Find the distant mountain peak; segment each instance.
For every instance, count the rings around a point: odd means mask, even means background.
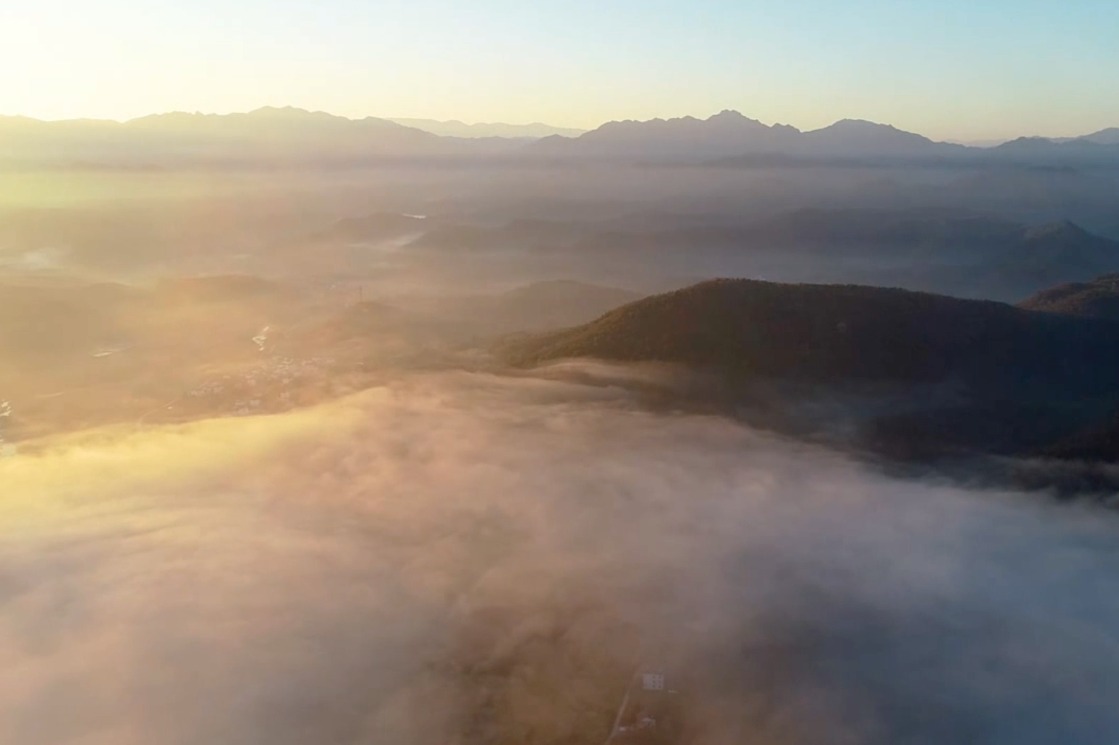
[[[916,141],[932,142],[923,136],[902,130],[892,125],[865,120],[848,118],[837,121],[831,125],[815,131],[811,134],[824,134],[839,135],[847,137],[857,136],[866,137],[888,137],[897,138],[904,137]]]
[[[720,127],[733,128],[761,128],[772,129],[758,120],[748,117],[737,111],[728,109],[723,111],[708,118],[705,123],[709,125],[715,125]]]
[[[1012,139],[1004,143],[1001,147],[1027,147],[1050,146],[1058,143],[1049,138],[1038,136],[1024,136]]]
[[[299,115],[311,113],[309,110],[289,105],[280,107],[268,105],[269,106],[263,106],[249,112],[250,115],[255,114],[278,114],[289,115],[294,114]]]
[[[754,121],[736,110],[729,109],[725,109],[707,119],[710,121]]]
[[[274,120],[303,121],[310,121],[314,120],[323,121],[329,120],[340,121],[360,121],[318,110],[310,110],[292,106],[277,107],[273,106],[265,106],[248,112],[247,117],[266,118]],[[374,117],[366,117],[363,121],[385,121]]]
[[[441,136],[464,138],[506,138],[539,139],[555,136],[570,138],[584,134],[586,130],[569,127],[560,127],[537,121],[525,124],[520,124],[501,122],[486,122],[468,123],[459,119],[449,120],[440,120],[417,118],[392,118],[388,120],[400,125],[419,129]]]
[[[865,158],[884,157],[919,158],[958,155],[966,149],[962,146],[934,142],[918,134],[907,132],[887,124],[855,119],[844,119],[824,128],[806,132],[785,124],[768,125],[732,109],[726,109],[703,120],[688,116],[670,119],[630,120],[609,122],[573,140],[546,139],[538,143],[543,149],[586,157],[615,157],[664,160],[706,160],[765,157],[820,158]]]
[[[1110,127],[1075,139],[1081,142],[1103,145],[1119,145],[1119,127]]]
[[[1077,224],[1067,219],[1061,220],[1027,229],[1024,237],[1029,241],[1050,240],[1081,239],[1095,237],[1090,233]]]
[[[311,165],[332,164],[366,158],[443,156],[465,152],[461,144],[385,120],[371,117],[359,120],[295,107],[266,106],[247,112],[226,113],[170,112],[118,122],[109,120],[46,122],[17,120],[14,125],[4,120],[4,131],[0,133],[0,159],[45,163],[76,162],[149,167],[193,161],[226,165],[256,162],[285,162]]]
[[[757,120],[746,116],[735,110],[726,109],[705,119],[701,119],[690,115],[686,115],[681,117],[665,118],[658,117],[646,120],[637,120],[631,119],[610,121],[587,134],[592,134],[596,131],[607,129],[615,129],[623,127],[629,128],[642,127],[640,128],[655,127],[670,128],[684,126],[703,128],[712,125],[718,125],[722,127],[744,125],[761,127],[767,129],[771,128]],[[783,128],[787,125],[776,125]]]
[[[894,126],[863,119],[845,118],[832,123],[831,128],[842,129],[886,129],[900,131]]]

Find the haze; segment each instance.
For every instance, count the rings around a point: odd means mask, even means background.
[[[1119,115],[1112,87],[1117,61],[1112,32],[1119,24],[1119,10],[1108,0],[1075,0],[1057,11],[1047,2],[900,3],[801,1],[781,4],[724,0],[596,3],[583,0],[556,6],[484,0],[466,5],[442,0],[366,3],[352,1],[267,3],[261,0],[203,1],[184,6],[109,0],[91,14],[82,2],[64,0],[48,4],[13,3],[0,32],[0,67],[13,71],[0,94],[0,113],[47,118],[132,118],[166,111],[234,112],[270,105],[292,105],[349,116],[416,117],[472,121],[533,122],[588,129],[610,120],[709,114],[735,107],[769,123],[782,122],[810,130],[844,117],[886,122],[940,139],[978,140],[1023,135],[1070,136],[1113,126]]]
[[[823,452],[764,436],[716,417],[650,415],[620,390],[457,373],[395,381],[330,405],[274,418],[214,421],[155,432],[72,441],[49,452],[4,461],[4,622],[0,629],[0,657],[10,673],[0,687],[0,732],[8,743],[236,743],[596,742],[613,715],[618,682],[646,658],[670,661],[700,711],[687,741],[708,742],[1106,742],[1119,732],[1113,699],[1119,693],[1114,528],[1089,515],[1016,496],[894,481]]]
[[[942,743],[1112,745],[1119,740],[1119,383],[1119,114],[1114,3],[939,3],[571,3],[558,7],[498,2],[138,4],[113,1],[8,8],[0,31],[0,183],[0,668],[0,742],[4,745],[938,745]]]

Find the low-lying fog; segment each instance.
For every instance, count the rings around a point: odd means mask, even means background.
[[[688,743],[1111,743],[1119,741],[1119,575],[1119,530],[1110,515],[1048,505],[1036,497],[889,479],[833,454],[769,437],[722,418],[644,411],[623,387],[464,373],[420,373],[323,406],[269,417],[225,419],[133,432],[72,435],[43,452],[0,460],[0,667],[0,741],[22,745],[244,745],[601,743],[631,674],[644,666],[663,669],[686,703]]]

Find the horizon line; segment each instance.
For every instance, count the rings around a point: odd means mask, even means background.
[[[177,115],[207,117],[222,117],[257,114],[263,112],[295,112],[314,115],[322,115],[354,122],[372,120],[396,123],[400,120],[426,121],[443,124],[460,124],[466,126],[506,126],[523,127],[538,126],[574,130],[584,133],[592,132],[608,124],[664,122],[685,120],[706,121],[725,114],[733,114],[768,127],[790,127],[802,133],[819,131],[843,122],[858,122],[893,128],[899,131],[921,136],[938,143],[969,145],[975,143],[999,144],[1021,139],[1073,139],[1119,128],[1119,124],[1088,132],[1054,135],[1021,134],[998,137],[949,137],[937,139],[913,130],[902,129],[890,123],[857,117],[842,117],[827,125],[813,129],[804,129],[785,122],[767,123],[763,120],[749,116],[734,108],[724,108],[706,117],[689,114],[667,117],[656,116],[646,119],[624,118],[608,119],[591,128],[551,123],[538,120],[527,122],[501,121],[468,121],[464,119],[443,119],[415,116],[380,116],[372,114],[353,116],[299,106],[267,104],[250,109],[211,111],[176,109],[151,113],[125,118],[101,117],[68,117],[52,118],[18,114],[0,114],[0,119],[20,119],[43,123],[66,123],[93,122],[125,125],[147,119]]]

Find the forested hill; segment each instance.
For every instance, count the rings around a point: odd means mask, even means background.
[[[1080,317],[1098,318],[1119,321],[1119,274],[1107,274],[1089,282],[1077,282],[1064,284],[1040,292],[1019,304],[1023,308]]]
[[[646,298],[609,312],[591,323],[562,331],[512,340],[500,350],[512,364],[527,366],[564,358],[589,357],[622,361],[660,361],[719,369],[736,374],[841,382],[851,380],[923,382],[957,379],[978,389],[1002,392],[1062,388],[1064,392],[1102,393],[1114,384],[1112,372],[1119,363],[1119,324],[1036,312],[996,302],[969,300],[889,288],[848,285],[793,285],[741,279],[721,279]]]

